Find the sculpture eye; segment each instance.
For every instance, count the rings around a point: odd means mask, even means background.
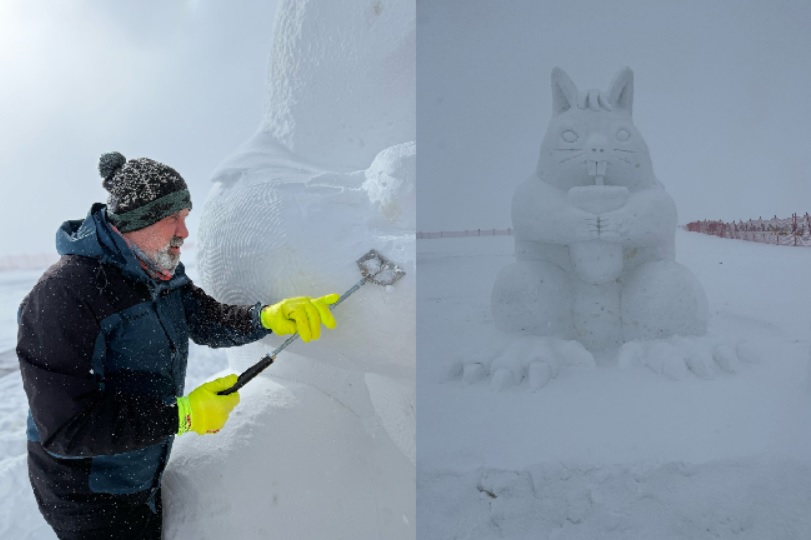
[[[629,131],[625,129],[619,129],[616,134],[616,138],[621,141],[627,141],[630,137],[631,135]]]
[[[561,136],[563,140],[567,142],[572,143],[578,140],[578,136],[576,132],[572,130],[566,130],[562,132]]]

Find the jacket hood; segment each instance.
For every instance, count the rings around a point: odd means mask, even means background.
[[[94,203],[84,220],[66,220],[56,232],[56,248],[59,255],[77,255],[97,259],[103,264],[111,264],[120,268],[125,274],[142,281],[153,281],[145,272],[122,236],[112,229],[107,219],[107,206],[101,203]],[[182,262],[175,271],[175,277],[184,275]]]

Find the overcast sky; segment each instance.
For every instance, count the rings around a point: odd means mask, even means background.
[[[92,202],[106,200],[97,169],[98,156],[116,149],[128,158],[149,157],[174,166],[189,183],[196,210],[190,219],[192,238],[210,185],[209,176],[213,169],[259,126],[276,6],[275,0],[242,0],[234,3],[209,0],[140,0],[136,2],[111,2],[103,0],[1,0],[0,5],[0,230],[0,254],[53,252],[54,232],[64,220],[84,218]]]
[[[555,65],[564,68],[580,89],[605,89],[621,66],[631,66],[635,76],[633,118],[650,148],[655,173],[677,203],[680,224],[697,219],[744,219],[811,211],[811,31],[811,2],[804,0],[686,0],[682,1],[522,0],[418,0],[418,203],[418,220],[420,231],[510,226],[510,201],[515,187],[534,171],[538,149],[551,115],[550,73]]]
[[[564,68],[580,88],[605,88],[620,66],[629,65],[635,72],[634,120],[651,149],[655,172],[676,201],[681,222],[704,218],[736,219],[811,211],[811,115],[809,55],[811,51],[811,2],[800,0],[712,0],[604,2],[600,0],[418,0],[418,229],[423,230],[508,226],[510,199],[516,186],[532,171],[551,110],[549,74],[555,65]],[[209,173],[256,129],[259,123],[276,3],[269,0],[107,2],[103,0],[1,0],[0,5],[0,221],[0,254],[51,252],[54,232],[63,220],[84,217],[91,203],[105,198],[96,169],[99,154],[116,149],[129,158],[147,156],[176,167],[190,184],[197,211],[191,214],[192,237],[209,187]]]

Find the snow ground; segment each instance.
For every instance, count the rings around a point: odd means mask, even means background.
[[[805,307],[811,288],[807,275],[811,251],[720,239],[681,231],[677,233],[677,260],[692,269],[707,291],[710,304],[710,337],[733,346],[742,341],[760,358],[755,362],[736,362],[731,373],[720,371],[710,380],[691,375],[676,381],[645,367],[619,368],[614,361],[592,367],[566,367],[547,385],[534,393],[526,381],[498,392],[485,380],[469,384],[452,375],[459,362],[487,362],[503,350],[511,338],[494,330],[490,313],[490,289],[499,270],[512,260],[512,239],[501,237],[418,241],[418,418],[417,537],[437,539],[546,538],[565,539],[670,539],[685,538],[798,539],[811,537],[811,385],[809,381],[809,332],[811,316]]]

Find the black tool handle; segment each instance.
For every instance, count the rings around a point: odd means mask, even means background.
[[[228,395],[238,390],[262,371],[273,363],[277,355],[289,345],[299,338],[299,334],[295,333],[290,336],[278,347],[273,351],[265,356],[256,363],[239,375],[237,383],[230,388],[218,393],[218,395]],[[332,310],[367,282],[368,278],[365,276],[343,294],[339,298],[335,303],[328,307]]]
[[[218,393],[218,395],[228,395],[237,391],[275,361],[275,354],[267,354],[259,361],[240,374],[236,383],[231,387]]]

